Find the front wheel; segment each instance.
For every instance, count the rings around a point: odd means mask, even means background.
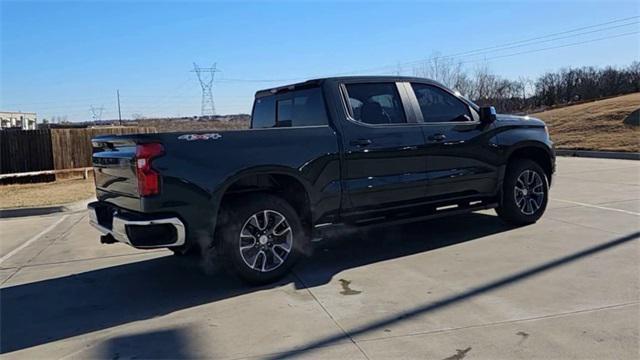
[[[223,259],[226,268],[237,275],[242,279],[253,284],[263,284],[272,282],[284,276],[294,264],[297,259],[306,240],[305,233],[298,215],[291,205],[281,198],[268,194],[256,194],[242,197],[233,201],[224,208],[224,222],[219,229]]]
[[[501,203],[496,210],[497,214],[505,221],[516,225],[522,225],[534,223],[542,216],[547,206],[549,189],[548,180],[544,171],[536,162],[526,159],[519,159],[508,166],[505,176]]]

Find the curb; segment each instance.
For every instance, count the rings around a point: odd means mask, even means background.
[[[556,149],[555,152],[557,156],[578,157],[593,158],[612,159],[635,160],[640,160],[640,153],[636,152],[619,152],[597,151],[575,150],[562,150]]]
[[[50,215],[58,213],[75,212],[81,211],[87,209],[87,204],[96,200],[92,198],[72,203],[39,207],[14,208],[10,209],[0,209],[0,219],[14,218],[34,216]]]

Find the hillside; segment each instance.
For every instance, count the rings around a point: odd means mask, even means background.
[[[640,108],[640,92],[613,98],[560,108],[532,114],[531,115],[545,121],[548,125],[551,136],[557,148],[569,149],[640,152],[640,127],[634,127],[623,124],[624,119],[633,111]]]

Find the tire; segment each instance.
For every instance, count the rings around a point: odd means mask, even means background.
[[[548,201],[549,188],[547,176],[542,168],[534,161],[527,159],[517,159],[508,165],[503,184],[502,198],[498,208],[496,208],[496,212],[505,222],[516,225],[523,225],[535,223],[543,214],[546,208]]]
[[[257,285],[271,283],[286,275],[298,259],[308,240],[298,214],[288,202],[274,195],[259,193],[241,197],[234,200],[223,209],[222,222],[218,229],[222,259],[225,268],[246,282]]]

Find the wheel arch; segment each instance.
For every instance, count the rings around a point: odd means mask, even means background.
[[[535,142],[524,142],[513,148],[510,152],[507,157],[506,165],[507,167],[517,159],[528,159],[533,161],[542,167],[549,182],[550,186],[554,170],[554,157],[552,151],[545,144],[533,141]]]
[[[308,230],[311,226],[313,221],[311,203],[312,205],[313,197],[311,186],[305,179],[300,177],[295,170],[279,167],[267,167],[265,168],[255,168],[242,171],[226,179],[213,196],[213,207],[216,213],[214,220],[214,240],[215,238],[215,228],[220,222],[220,209],[231,202],[235,198],[253,193],[268,193],[276,195],[282,198],[291,204],[299,215],[302,223]]]

